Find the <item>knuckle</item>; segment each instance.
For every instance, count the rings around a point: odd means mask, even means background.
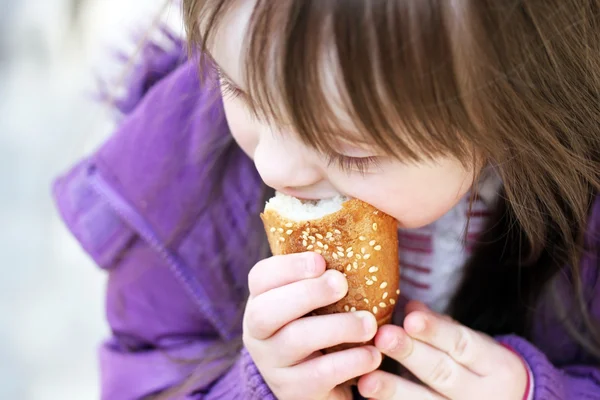
[[[247,307],[245,315],[246,321],[246,325],[248,330],[248,334],[254,338],[259,339],[264,339],[269,336],[273,325],[270,315],[259,307],[257,307],[255,301]]]
[[[444,388],[451,387],[455,382],[457,374],[456,368],[454,363],[447,357],[443,357],[435,363],[430,371],[427,381],[431,383],[432,386],[442,387]]]
[[[320,362],[315,365],[315,368],[311,369],[309,373],[310,375],[309,379],[314,379],[314,381],[321,381],[325,377],[336,378],[340,373],[340,369],[339,365],[336,361],[336,357],[324,357],[320,359]]]
[[[250,270],[248,274],[248,285],[250,294],[255,294],[259,291],[260,283],[262,279],[262,272],[264,269],[267,260],[261,260],[253,266]]]

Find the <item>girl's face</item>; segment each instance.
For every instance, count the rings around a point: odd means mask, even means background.
[[[242,149],[254,160],[257,169],[265,183],[277,191],[304,199],[318,199],[330,197],[340,194],[362,200],[395,217],[402,227],[413,228],[424,226],[436,220],[452,208],[466,193],[472,185],[476,170],[464,167],[458,160],[451,158],[441,158],[431,162],[407,163],[387,155],[380,149],[340,136],[337,155],[328,155],[304,144],[291,128],[277,128],[255,118],[248,104],[251,100],[245,95],[240,58],[244,33],[254,1],[244,1],[243,6],[229,12],[211,47],[211,54],[221,70],[221,86],[226,117],[233,136]]]

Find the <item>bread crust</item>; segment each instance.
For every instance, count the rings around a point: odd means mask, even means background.
[[[374,314],[379,326],[390,323],[399,293],[399,269],[397,223],[394,218],[357,199],[352,199],[343,203],[341,210],[318,219],[302,221],[295,221],[284,218],[276,211],[270,208],[261,214],[272,253],[276,255],[280,255],[313,251],[322,255],[326,262],[328,269],[335,269],[346,275],[349,290],[346,296],[336,303],[316,310],[312,314],[317,315],[366,310]],[[348,344],[331,350],[353,347],[360,344]]]

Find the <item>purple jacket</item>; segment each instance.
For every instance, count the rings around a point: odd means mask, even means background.
[[[180,383],[194,370],[194,365],[178,362],[175,358],[200,358],[213,342],[237,336],[242,331],[234,316],[244,298],[242,287],[246,284],[247,273],[259,256],[242,258],[237,250],[247,242],[248,216],[257,215],[263,206],[260,193],[261,182],[252,162],[236,147],[218,178],[210,159],[201,156],[199,150],[209,141],[228,137],[228,129],[221,117],[221,103],[212,101],[218,93],[200,83],[195,61],[184,61],[178,48],[165,54],[156,51],[132,85],[129,98],[121,105],[127,114],[117,131],[98,151],[75,166],[55,183],[54,196],[63,219],[84,248],[109,277],[106,304],[112,335],[100,348],[102,399],[137,399]],[[600,368],[584,350],[572,341],[559,323],[543,307],[536,316],[531,343],[515,335],[496,338],[511,346],[522,355],[533,371],[535,400],[600,399]],[[190,390],[189,399],[274,399],[247,352],[242,349],[234,364],[208,383]],[[593,315],[600,318],[600,291],[599,254],[588,252],[581,261],[587,289],[594,294],[589,306]],[[597,200],[592,211],[587,236],[591,248],[599,249],[600,204]],[[217,194],[216,200],[208,202],[210,184],[214,179],[221,179],[226,196]]]

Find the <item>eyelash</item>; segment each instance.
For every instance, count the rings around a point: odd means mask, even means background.
[[[219,78],[219,84],[221,88],[224,97],[229,97],[233,99],[239,97],[244,96],[244,92],[235,86],[230,83],[223,75],[219,69],[217,69],[217,73]]]
[[[372,166],[377,166],[378,162],[378,157],[373,156],[367,157],[352,157],[336,154],[327,154],[327,162],[329,166],[335,165],[343,171],[347,173],[356,172],[360,173],[361,175],[365,175]]]

